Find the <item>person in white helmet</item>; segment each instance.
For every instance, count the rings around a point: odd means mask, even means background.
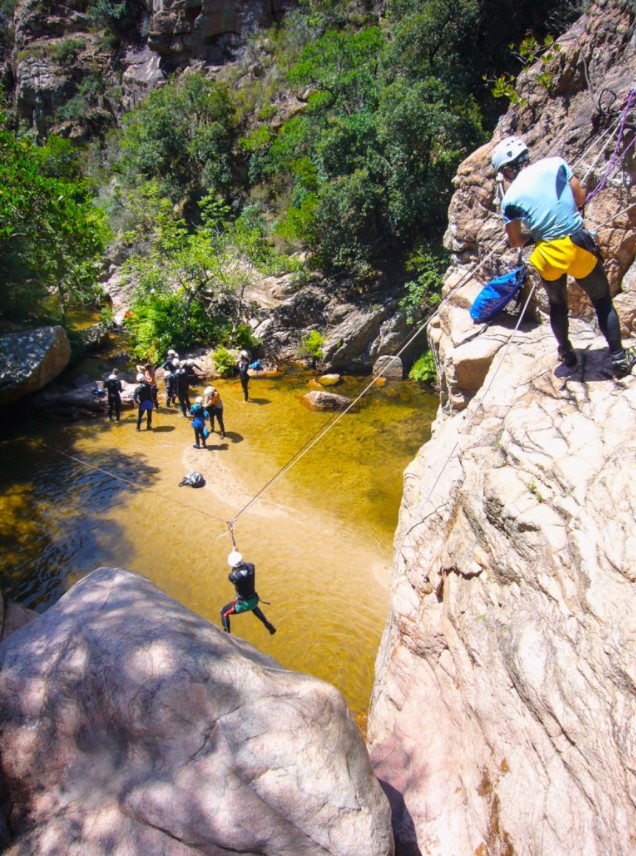
[[[178,368],[179,363],[179,359],[174,349],[168,349],[167,354],[167,358],[161,366],[164,373],[164,379],[166,398],[166,407],[176,403],[176,384],[174,376],[175,368],[175,364]]]
[[[249,376],[248,372],[249,368],[249,356],[246,350],[241,350],[237,364],[241,385],[246,403],[249,399],[248,389],[249,381]]]
[[[258,605],[259,597],[255,589],[255,564],[245,562],[241,554],[234,549],[228,556],[228,563],[232,569],[228,577],[235,587],[236,593],[236,598],[221,609],[220,614],[224,631],[230,634],[230,615],[251,611],[265,626],[271,635],[276,634],[276,629],[267,619]]]
[[[147,421],[146,430],[151,430],[152,424],[153,399],[151,386],[146,381],[143,374],[139,373],[136,377],[138,385],[135,389],[134,394],[134,401],[138,404],[137,431],[141,431],[141,422],[145,412]]]
[[[577,363],[577,357],[569,338],[567,275],[571,275],[586,293],[595,309],[600,329],[608,344],[614,376],[621,377],[629,374],[636,361],[636,353],[630,348],[623,348],[618,317],[612,302],[608,280],[595,240],[584,228],[582,211],[586,200],[586,192],[566,162],[560,157],[544,158],[530,165],[528,146],[519,137],[508,137],[496,145],[490,163],[508,186],[502,200],[501,209],[508,239],[512,246],[520,248],[533,241],[536,245],[529,261],[538,269],[549,300],[550,324],[558,345],[558,357],[566,367],[573,368]]]

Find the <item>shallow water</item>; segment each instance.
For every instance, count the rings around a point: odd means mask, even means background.
[[[226,439],[211,434],[209,450],[195,451],[190,421],[163,407],[156,413],[152,432],[136,432],[133,411],[124,411],[121,424],[101,420],[65,425],[43,419],[14,428],[5,424],[0,442],[0,545],[3,549],[0,581],[7,595],[41,612],[53,603],[80,577],[100,566],[121,566],[145,575],[188,608],[219,625],[219,607],[233,598],[225,557],[232,547],[226,522],[238,517],[233,531],[240,551],[257,567],[257,586],[266,615],[279,629],[273,638],[253,615],[234,616],[231,630],[288,667],[320,676],[339,687],[356,716],[366,711],[372,683],[374,661],[387,611],[392,542],[402,490],[402,471],[429,435],[438,400],[407,381],[373,388],[287,474],[264,491],[246,511],[242,510],[332,416],[308,410],[299,400],[308,389],[309,375],[290,371],[281,378],[251,380],[249,403],[243,402],[239,381],[217,381],[225,406]],[[203,490],[177,486],[186,471],[199,467],[209,479]],[[368,384],[368,378],[348,379],[332,391],[353,397]]]

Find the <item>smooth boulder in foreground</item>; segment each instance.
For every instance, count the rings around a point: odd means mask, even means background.
[[[120,569],[100,568],[75,585],[54,607],[7,638],[0,648],[0,738],[3,748],[0,842],[3,853],[130,854],[330,854],[380,856],[393,853],[389,805],[370,767],[364,741],[339,692],[323,681],[284,669],[279,663],[184,608],[143,577]]]

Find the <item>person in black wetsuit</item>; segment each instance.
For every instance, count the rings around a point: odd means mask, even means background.
[[[174,349],[169,349],[167,353],[167,358],[159,367],[163,368],[165,388],[166,398],[166,406],[168,407],[175,403],[176,405],[176,388],[174,376],[175,366],[175,359],[177,367],[179,364],[179,360]]]
[[[176,387],[176,391],[178,400],[183,416],[190,414],[191,404],[189,394],[190,379],[188,374],[186,360],[181,360],[179,368],[175,371]]]
[[[265,626],[272,636],[277,630],[268,620],[258,605],[259,597],[255,590],[255,566],[251,563],[244,562],[242,555],[236,551],[232,551],[228,557],[228,563],[232,569],[228,577],[235,587],[237,598],[231,602],[225,605],[220,612],[224,632],[230,633],[230,615],[251,611]]]
[[[144,414],[146,412],[147,424],[147,430],[151,430],[152,423],[153,398],[151,385],[145,382],[143,374],[137,374],[138,385],[135,390],[134,395],[134,400],[138,405],[137,431],[140,431],[141,422]]]
[[[118,376],[119,370],[115,367],[107,380],[103,382],[103,387],[107,390],[108,396],[108,417],[113,422],[113,412],[115,415],[116,421],[120,422],[121,406],[121,401],[122,383]]]
[[[237,365],[241,384],[244,396],[244,400],[248,402],[248,392],[249,376],[248,372],[249,368],[249,360],[247,352],[243,350],[240,352],[240,356]]]

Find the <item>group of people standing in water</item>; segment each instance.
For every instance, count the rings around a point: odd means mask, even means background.
[[[137,366],[136,385],[134,393],[134,400],[138,407],[136,430],[140,432],[142,420],[146,416],[146,429],[151,431],[153,410],[159,406],[156,369],[163,368],[167,407],[178,406],[183,416],[189,416],[192,421],[196,449],[207,448],[207,439],[217,423],[220,439],[225,438],[225,427],[223,415],[223,403],[219,391],[213,386],[206,386],[203,396],[197,396],[192,404],[189,395],[191,381],[200,379],[199,368],[193,359],[180,359],[174,350],[170,349],[164,362],[156,367],[149,363]],[[223,630],[230,634],[230,616],[251,611],[272,635],[276,633],[276,627],[270,623],[258,605],[260,600],[255,588],[255,565],[248,562],[234,549],[227,558],[231,569],[228,579],[235,587],[235,598],[221,608],[220,614]],[[108,418],[120,422],[123,388],[118,369],[114,368],[102,385],[108,397]],[[237,364],[244,400],[249,401],[249,357],[246,351],[241,351]],[[206,427],[209,420],[210,430]]]
[[[148,363],[137,366],[136,385],[133,398],[138,408],[136,430],[140,431],[145,416],[147,431],[152,429],[153,412],[159,405],[156,369],[162,368],[165,387],[165,403],[167,407],[177,406],[184,417],[191,416],[195,435],[195,448],[206,448],[206,440],[217,421],[221,440],[226,435],[223,417],[223,405],[219,391],[212,386],[205,387],[204,396],[198,396],[192,404],[190,397],[190,387],[193,382],[199,380],[201,369],[193,359],[181,359],[173,349],[169,349],[165,361],[157,366]],[[102,385],[107,395],[107,406],[108,416],[111,421],[120,421],[121,416],[123,388],[118,369],[114,368]],[[249,401],[249,357],[246,351],[241,351],[237,364],[244,400]],[[210,432],[204,422],[210,419]]]

